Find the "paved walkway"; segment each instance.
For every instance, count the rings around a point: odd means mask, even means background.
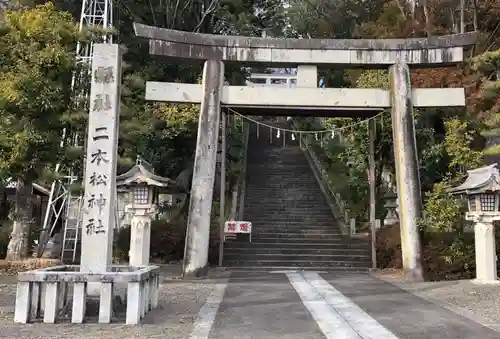
[[[253,339],[281,338],[290,339],[451,339],[487,339],[500,338],[500,333],[388,283],[366,274],[341,274],[292,271],[275,273],[263,272],[244,273],[236,272],[207,281],[186,281],[164,280],[159,309],[152,312],[146,317],[143,325],[131,327],[117,324],[105,325],[89,324],[78,326],[67,324],[48,325],[44,324],[32,324],[25,326],[12,324],[13,296],[14,285],[0,285],[0,338],[94,338],[99,339],[126,338]]]
[[[253,338],[278,338],[377,339],[417,339],[500,338],[500,333],[494,331],[446,309],[417,297],[390,284],[367,275],[339,275],[329,273],[299,272],[292,272],[284,274],[263,274],[233,273],[212,325],[208,310],[200,313],[199,327],[195,327],[193,338],[225,339],[234,338],[248,339]],[[217,307],[211,307],[211,313],[215,312]],[[207,333],[210,325],[212,329]],[[219,295],[214,299],[219,300]]]

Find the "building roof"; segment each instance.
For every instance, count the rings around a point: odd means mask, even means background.
[[[154,169],[152,165],[144,160],[143,158],[138,156],[137,158],[136,165],[126,172],[116,177],[116,186],[125,186],[133,184],[146,184],[150,186],[160,187],[169,192],[181,192],[185,191],[182,188],[178,187],[174,180],[154,174]]]
[[[468,176],[464,183],[454,188],[450,189],[450,193],[457,194],[474,194],[483,193],[489,191],[500,191],[500,174],[498,169],[498,165],[496,163],[491,165],[483,167],[468,171]]]
[[[39,184],[35,183],[32,184],[34,190],[44,195],[50,196],[50,189],[46,188],[43,186]],[[5,187],[8,189],[16,189],[17,187],[17,182],[11,178],[7,178]]]

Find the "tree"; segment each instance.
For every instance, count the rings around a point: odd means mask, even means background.
[[[0,28],[0,84],[0,161],[0,172],[6,173],[17,183],[15,220],[6,258],[10,260],[18,260],[28,254],[29,246],[28,242],[32,220],[31,209],[32,183],[40,177],[44,171],[53,166],[61,156],[59,149],[60,134],[64,126],[64,117],[72,114],[71,87],[71,77],[76,68],[74,48],[79,37],[78,27],[69,13],[59,11],[50,3],[21,11],[5,11],[5,19]]]

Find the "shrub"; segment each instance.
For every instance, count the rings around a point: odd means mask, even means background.
[[[4,221],[2,225],[0,225],[0,258],[5,258],[5,257],[7,253],[7,248],[10,240],[10,236],[12,231],[12,226],[13,226],[11,221]]]
[[[422,255],[422,261],[425,279],[430,281],[443,280],[469,279],[474,277],[475,271],[474,238],[473,233],[464,233],[458,236],[456,232],[423,232],[422,241],[423,248]],[[395,226],[384,228],[377,232],[377,258],[378,268],[383,269],[402,269],[402,262],[400,232],[399,224]],[[500,256],[500,247],[497,245],[497,252]],[[500,236],[497,236],[497,243],[500,244]]]
[[[153,220],[151,228],[150,256],[160,262],[168,263],[169,262],[178,260],[182,260],[184,251],[185,226],[178,223],[172,223],[161,220]],[[119,230],[116,236],[114,255],[117,260],[122,261],[129,261],[130,238],[131,232],[130,225]]]
[[[463,231],[464,223],[464,215],[467,208],[465,201],[456,196],[450,195],[447,191],[451,186],[446,180],[434,185],[432,192],[427,194],[427,201],[425,205],[425,219],[419,223],[423,230],[429,232],[454,232],[460,235]]]

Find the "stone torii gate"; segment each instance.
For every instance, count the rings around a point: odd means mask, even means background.
[[[136,36],[149,39],[150,54],[164,56],[176,59],[193,59],[197,61],[205,61],[202,84],[146,82],[146,100],[201,104],[186,240],[183,276],[202,276],[207,272],[209,232],[221,107],[230,107],[248,115],[273,116],[279,115],[294,116],[353,116],[368,117],[381,110],[391,108],[397,185],[399,202],[403,260],[404,269],[411,280],[422,280],[420,241],[418,234],[417,220],[421,218],[422,208],[414,123],[412,114],[413,108],[426,107],[465,106],[464,88],[411,88],[409,67],[433,67],[456,64],[463,61],[463,47],[475,43],[476,33],[470,33],[428,38],[396,39],[350,39],[344,40],[322,39],[281,39],[210,35],[171,30],[134,23]],[[224,63],[237,63],[242,66],[297,67],[297,84],[296,88],[228,86],[224,85]],[[317,66],[370,69],[389,68],[390,90],[357,88],[317,88]]]

